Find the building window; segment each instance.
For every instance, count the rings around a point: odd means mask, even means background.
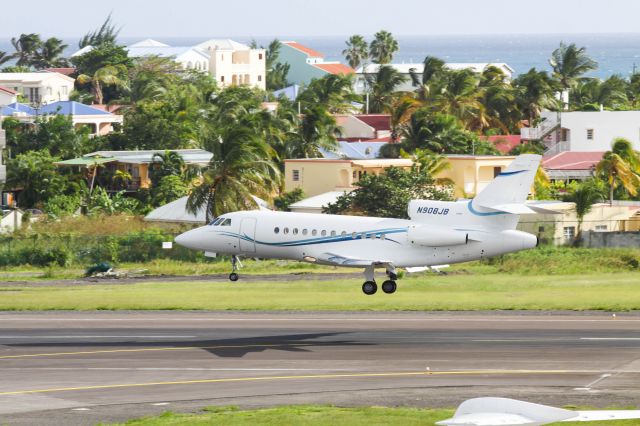
[[[495,167],[494,166],[493,171],[494,178],[498,176],[499,175],[500,175],[502,169],[500,168],[502,167]]]
[[[260,61],[261,60],[263,59],[263,55],[261,52],[258,56]]]
[[[594,138],[594,129],[587,129],[587,140],[593,140]]]
[[[300,170],[296,169],[295,169],[293,170],[292,171],[292,180],[295,181],[300,181]]]
[[[262,75],[258,75],[257,79],[259,83],[260,82],[262,81]]]
[[[563,232],[565,240],[572,240],[575,236],[575,227],[571,226],[572,227],[565,227],[563,228]]]
[[[608,229],[607,225],[596,225],[595,227],[595,231],[598,232],[606,232]]]
[[[220,77],[220,80],[223,84],[225,80],[225,79],[224,75]]]

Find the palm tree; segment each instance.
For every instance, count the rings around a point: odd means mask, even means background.
[[[205,142],[205,148],[214,154],[203,174],[201,183],[193,188],[187,202],[187,208],[190,212],[195,213],[202,208],[206,209],[207,222],[222,214],[233,211],[253,209],[258,207],[252,196],[256,196],[269,200],[279,187],[280,171],[272,159],[274,151],[249,128],[231,125],[221,129],[211,129]]]
[[[36,54],[34,61],[34,65],[37,69],[41,69],[51,67],[64,67],[68,65],[67,59],[60,57],[68,46],[61,41],[63,40],[53,37],[48,39],[41,45],[40,49]]]
[[[386,65],[381,65],[376,74],[371,75],[367,75],[367,83],[370,90],[369,107],[369,111],[375,113],[380,113],[389,110],[391,106],[396,87],[406,81],[406,77],[394,68]]]
[[[289,139],[287,151],[289,158],[313,158],[322,157],[321,149],[332,151],[336,149],[337,145],[337,137],[340,133],[339,127],[337,126],[335,118],[321,105],[316,105],[308,108],[304,113],[300,121],[298,131]]]
[[[369,48],[371,58],[375,63],[383,65],[391,62],[395,53],[399,50],[399,45],[390,32],[382,30],[374,34],[374,39],[371,43]]]
[[[559,48],[553,51],[552,55],[549,62],[553,70],[553,76],[559,83],[563,90],[569,90],[579,81],[584,74],[590,71],[597,69],[598,64],[586,54],[586,47],[577,48],[574,43],[567,45],[561,42]]]
[[[572,91],[575,108],[584,111],[590,110],[595,111],[599,110],[601,106],[616,109],[627,105],[629,101],[627,94],[627,82],[619,76],[614,75],[603,81],[596,78],[577,83]]]
[[[624,188],[629,194],[633,196],[637,195],[640,184],[640,155],[634,150],[630,142],[622,138],[614,139],[611,151],[607,151],[604,155],[602,160],[598,164],[596,168],[596,173],[607,182],[609,189],[609,201],[611,205],[613,204],[614,190],[619,187]]]
[[[413,86],[417,88],[416,90],[419,98],[422,102],[427,102],[433,99],[433,97],[441,92],[446,81],[447,73],[449,72],[444,61],[438,58],[430,56],[426,56],[423,62],[423,70],[421,74],[416,73],[414,69],[409,70]]]
[[[520,108],[529,119],[529,125],[534,127],[534,122],[540,115],[543,109],[557,109],[557,101],[555,97],[556,88],[555,83],[547,73],[546,71],[538,71],[532,67],[528,72],[519,76],[514,80],[513,84],[517,93],[516,99]]]
[[[564,200],[575,203],[576,214],[578,223],[575,239],[576,244],[580,241],[582,232],[582,225],[585,217],[591,210],[593,205],[603,200],[602,192],[602,188],[599,187],[598,181],[594,179],[590,179],[585,181],[581,184],[571,193],[564,197]]]
[[[42,42],[39,35],[35,33],[26,34],[22,33],[18,38],[12,37],[11,42],[16,52],[12,57],[17,58],[16,65],[19,66],[32,66],[37,56],[38,52],[42,45]]]
[[[0,66],[1,66],[12,59],[13,59],[13,56],[6,53],[7,52],[1,51],[0,52]]]
[[[90,83],[91,85],[95,103],[102,104],[104,100],[103,87],[106,86],[114,86],[120,88],[127,88],[128,84],[126,78],[127,68],[123,65],[108,65],[99,69],[91,76],[84,74],[79,75],[76,81],[80,84],[86,84]]]
[[[369,56],[369,47],[363,36],[357,35],[352,35],[346,42],[347,48],[342,51],[342,53],[352,69],[356,69],[365,64]]]
[[[313,79],[303,92],[299,95],[297,100],[304,107],[318,105],[323,105],[331,113],[344,113],[353,110],[352,102],[360,101],[360,97],[353,92],[353,79],[352,75],[339,75],[331,74],[318,79]]]
[[[120,30],[116,28],[111,19],[111,15],[110,13],[99,29],[95,30],[84,35],[79,42],[79,48],[83,48],[87,46],[98,46],[109,43],[110,44],[116,44],[118,34]]]
[[[448,159],[445,155],[434,153],[426,149],[421,149],[419,148],[414,151],[413,156],[414,161],[418,164],[421,171],[426,173],[435,179],[436,184],[442,186],[455,184],[451,178],[436,178],[436,176],[446,171],[451,169],[451,165]],[[401,156],[406,158],[409,157],[404,151],[401,151]]]
[[[401,131],[409,120],[411,116],[421,105],[421,103],[409,94],[405,94],[398,96],[394,96],[390,106],[387,111],[390,113],[391,131],[391,143],[394,143],[398,142]]]
[[[466,128],[472,128],[478,130],[488,126],[488,120],[486,119],[484,106],[479,102],[483,92],[479,85],[479,76],[471,70],[466,69],[451,72],[446,84],[442,93],[436,96],[435,105],[438,111],[454,116],[460,120]]]

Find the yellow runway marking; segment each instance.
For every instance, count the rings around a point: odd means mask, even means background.
[[[362,373],[331,374],[315,375],[272,376],[209,379],[177,381],[101,385],[43,389],[12,391],[0,392],[0,396],[9,395],[76,391],[144,387],[178,385],[203,384],[260,381],[277,380],[325,379],[344,378],[365,378],[388,377],[431,376],[478,375],[509,375],[532,374],[563,374],[572,373],[575,371],[561,370],[478,370],[476,371],[453,371],[419,372],[396,372]]]
[[[242,345],[229,345],[207,346],[170,347],[156,348],[117,349],[109,350],[81,351],[31,354],[10,355],[0,356],[0,359],[13,359],[20,358],[43,357],[47,357],[73,355],[78,355],[112,353],[148,352],[157,351],[175,351],[201,349],[230,349],[253,348],[257,348],[261,347],[268,348],[286,347],[295,346],[297,347],[310,346],[314,345],[310,343],[306,344],[302,343],[300,344],[264,344]]]

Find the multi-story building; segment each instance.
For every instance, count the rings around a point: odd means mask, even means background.
[[[289,70],[287,79],[290,83],[300,85],[307,85],[312,80],[316,78],[321,78],[327,75],[334,74],[352,74],[355,72],[352,68],[337,61],[325,61],[324,54],[303,45],[294,41],[286,41],[282,43],[277,62],[289,64]]]
[[[45,104],[58,101],[65,101],[69,100],[69,96],[74,87],[74,79],[65,75],[53,72],[27,72],[23,73],[0,73],[0,86],[10,89],[24,96],[27,102],[34,104]]]
[[[185,70],[192,69],[207,72],[213,76],[221,87],[226,87],[234,85],[246,85],[265,89],[266,79],[266,54],[264,49],[254,49],[230,39],[212,39],[193,46],[171,46],[152,39],[147,39],[127,46],[129,56],[135,58],[155,56],[171,58],[177,62]],[[72,56],[79,56],[91,50],[92,46],[88,46],[76,52]]]
[[[610,150],[612,142],[615,138],[624,138],[629,140],[636,150],[640,150],[640,111],[586,111],[558,112],[544,111],[541,116],[542,120],[537,127],[521,128],[521,136],[523,140],[536,140],[541,141],[548,147],[547,154],[553,154],[565,151],[592,152],[600,152]]]

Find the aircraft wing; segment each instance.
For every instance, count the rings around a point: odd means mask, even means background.
[[[355,258],[341,255],[336,253],[330,253],[326,252],[314,257],[304,258],[308,261],[340,266],[358,266],[365,267],[373,265],[376,266],[383,266],[390,265],[392,262],[388,260]]]

